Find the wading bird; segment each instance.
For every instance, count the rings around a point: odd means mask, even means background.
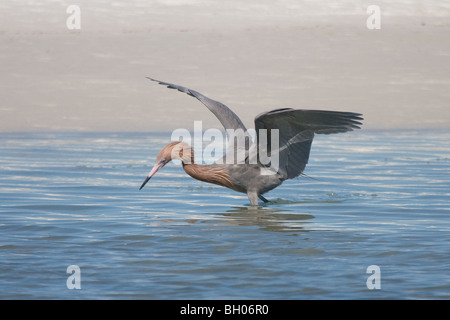
[[[247,141],[241,151],[232,143],[233,152],[244,151],[244,161],[237,163],[230,163],[230,161],[218,161],[210,165],[200,165],[194,163],[194,154],[192,148],[184,142],[173,142],[164,147],[157,156],[155,165],[141,186],[140,191],[157,171],[174,159],[181,160],[183,168],[187,174],[198,180],[219,185],[247,194],[252,206],[258,206],[258,198],[265,202],[269,202],[262,195],[280,185],[285,180],[294,178],[302,174],[308,161],[312,142],[315,134],[331,134],[345,132],[360,128],[362,115],[357,113],[316,110],[308,110],[284,108],[274,110],[259,114],[255,119],[256,141],[260,141],[260,131],[265,128],[268,136],[265,146]],[[196,91],[177,85],[148,78],[172,89],[176,89],[198,99],[216,116],[226,130],[229,139],[229,132],[233,130],[248,138],[249,134],[245,126],[236,114],[223,104],[207,97]],[[261,161],[261,156],[263,149],[273,160],[276,155],[277,166]],[[277,144],[270,138],[274,131],[278,137]],[[225,157],[231,151],[227,149]]]

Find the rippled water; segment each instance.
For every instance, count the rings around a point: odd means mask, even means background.
[[[316,137],[305,177],[291,180],[266,195],[273,203],[251,211],[246,195],[197,181],[187,176],[180,167],[172,164],[160,171],[141,192],[138,188],[149,171],[160,148],[169,142],[170,134],[104,133],[0,134],[0,298],[43,299],[113,298],[138,299],[295,299],[450,298],[450,132],[361,132]],[[69,290],[66,285],[69,265],[79,265],[81,290]],[[369,265],[379,265],[381,289],[368,290]]]

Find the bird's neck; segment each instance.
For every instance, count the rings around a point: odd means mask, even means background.
[[[233,189],[233,185],[230,176],[226,170],[223,166],[215,165],[199,165],[192,162],[188,164],[183,162],[183,168],[187,174],[196,179],[202,181],[219,185],[229,188]]]

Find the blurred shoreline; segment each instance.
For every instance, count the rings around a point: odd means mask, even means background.
[[[222,126],[198,100],[149,82],[146,76],[189,87],[229,106],[249,127],[253,127],[253,118],[261,112],[283,107],[350,111],[364,114],[364,130],[389,130],[450,129],[450,36],[450,5],[440,4],[435,9],[433,2],[405,1],[394,6],[381,1],[381,30],[369,30],[366,26],[368,0],[358,7],[344,1],[340,8],[307,1],[283,1],[283,5],[251,1],[245,6],[237,6],[236,2],[168,1],[132,1],[133,7],[125,2],[81,1],[81,30],[68,30],[66,25],[68,1],[29,5],[7,1],[1,4],[0,44],[3,49],[0,55],[2,96],[0,104],[0,132],[44,132],[97,131],[120,132],[171,131],[178,128],[192,129],[194,121],[202,120],[204,129]]]

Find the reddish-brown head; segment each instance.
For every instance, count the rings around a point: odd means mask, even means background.
[[[156,159],[155,165],[154,166],[147,177],[142,184],[139,190],[141,190],[156,172],[163,167],[172,160],[175,159],[181,160],[185,164],[193,163],[194,157],[192,149],[187,143],[183,142],[172,142],[164,147],[159,153]]]

